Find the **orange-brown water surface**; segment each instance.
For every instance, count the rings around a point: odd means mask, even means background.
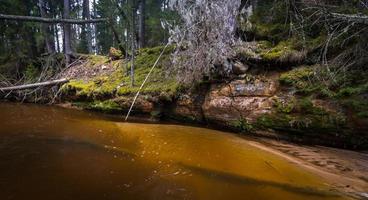
[[[293,200],[348,199],[332,191],[328,184],[320,177],[279,156],[258,148],[244,139],[232,134],[208,129],[178,125],[156,124],[126,123],[113,120],[92,113],[55,107],[1,103],[0,108],[0,199],[54,199],[160,199],[207,199],[211,200],[220,199],[228,200],[237,199],[259,200],[268,199]]]

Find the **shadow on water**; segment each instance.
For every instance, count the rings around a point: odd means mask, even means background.
[[[188,169],[197,174],[205,177],[209,179],[215,179],[219,181],[228,182],[235,184],[240,184],[249,186],[264,187],[272,187],[298,194],[303,195],[311,196],[311,199],[313,196],[322,197],[336,197],[340,196],[335,193],[329,191],[323,190],[319,190],[315,188],[307,187],[299,187],[294,185],[288,184],[269,181],[263,180],[259,180],[254,178],[242,176],[226,172],[195,166],[191,166],[181,163],[179,164],[187,169]]]

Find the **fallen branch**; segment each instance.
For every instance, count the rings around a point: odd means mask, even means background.
[[[26,16],[10,15],[0,14],[0,19],[4,20],[23,21],[39,22],[44,23],[51,23],[55,24],[59,23],[74,24],[81,24],[94,23],[107,22],[108,20],[107,18],[95,19],[82,20],[76,19],[64,19],[50,18],[46,18],[30,16]]]
[[[3,93],[16,90],[21,90],[35,88],[37,87],[48,86],[61,84],[69,82],[69,80],[67,79],[58,79],[60,80],[56,80],[43,82],[31,84],[22,85],[18,86],[14,86],[10,87],[0,88],[0,92],[4,92]]]
[[[336,19],[340,19],[340,20],[353,22],[359,24],[368,25],[368,16],[366,15],[361,15],[355,14],[357,15],[351,14],[344,14],[334,13],[330,13],[330,16]]]

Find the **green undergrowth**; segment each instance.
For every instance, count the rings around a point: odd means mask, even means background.
[[[242,133],[249,133],[253,131],[254,130],[254,126],[253,124],[248,122],[247,120],[243,118],[239,118],[239,119],[235,121],[229,122],[229,126],[234,128]]]
[[[342,114],[341,116],[337,115],[324,115],[302,114],[293,114],[277,113],[272,114],[266,114],[262,116],[257,119],[256,126],[262,128],[270,128],[276,130],[298,133],[303,134],[317,134],[315,133],[324,134],[329,133],[340,134],[344,134],[343,130],[345,127],[345,118]]]
[[[149,48],[141,49],[136,57],[134,76],[134,86],[131,86],[131,78],[129,73],[127,73],[127,69],[130,69],[131,62],[125,62],[116,65],[116,69],[110,74],[106,75],[98,75],[86,80],[72,80],[63,86],[63,92],[68,95],[74,95],[80,99],[92,99],[94,100],[111,98],[117,96],[131,95],[137,92],[161,52],[164,47],[157,47],[153,48]],[[161,59],[149,78],[141,92],[143,94],[159,94],[163,93],[169,96],[172,96],[176,94],[179,85],[174,77],[165,76],[164,69],[170,65],[170,55],[174,47],[168,47],[165,51]],[[91,65],[101,65],[108,62],[108,58],[103,56],[93,56],[89,57]],[[86,69],[88,71],[88,65]]]
[[[84,102],[74,102],[73,105],[74,106],[88,110],[96,111],[104,113],[113,114],[121,113],[123,110],[115,101],[111,100],[105,100],[107,101],[102,101]]]
[[[333,101],[347,109],[352,111],[353,115],[355,115],[359,118],[368,118],[368,105],[366,97],[368,94],[368,74],[363,70],[359,70],[348,72],[341,74],[333,74],[334,78],[330,80],[328,79],[329,75],[327,69],[323,70],[320,66],[302,66],[281,74],[279,81],[282,85],[295,88],[296,94],[304,97],[317,98]]]
[[[322,133],[327,132],[337,132],[346,126],[346,116],[342,113],[329,111],[323,107],[315,105],[310,98],[306,97],[295,97],[291,99],[274,99],[275,103],[274,106],[275,108],[273,114],[266,114],[260,117],[257,121],[256,126],[262,128],[269,128],[283,130],[290,130],[295,132],[312,133],[317,131]]]

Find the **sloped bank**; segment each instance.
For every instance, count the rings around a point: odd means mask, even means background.
[[[204,83],[192,90],[186,90],[180,87],[173,77],[167,76],[163,73],[167,68],[170,51],[167,51],[164,57],[137,101],[133,111],[132,115],[143,114],[158,119],[174,119],[178,121],[206,124],[254,135],[314,144],[319,144],[338,147],[358,149],[364,149],[368,147],[367,118],[360,114],[364,109],[357,112],[345,106],[342,102],[346,100],[300,93],[300,90],[308,87],[300,87],[310,74],[312,67],[298,67],[292,70],[280,72],[273,70],[264,71],[247,69],[252,67],[245,64],[240,70],[238,64],[233,64],[239,73],[226,82],[212,83]],[[110,113],[124,114],[129,108],[135,94],[157,55],[161,51],[161,46],[153,49],[143,49],[138,56],[136,68],[136,85],[131,88],[129,76],[125,73],[125,68],[129,63],[109,60],[104,57],[94,57],[83,66],[79,66],[70,69],[69,73],[73,74],[73,70],[93,71],[88,75],[84,76],[76,75],[71,82],[63,86],[62,102],[70,102],[75,106],[87,109]],[[359,93],[366,94],[364,88]],[[355,91],[354,95],[361,96]]]

